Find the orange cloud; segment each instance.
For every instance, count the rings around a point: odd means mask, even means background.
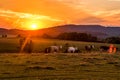
[[[6,10],[0,9],[0,16],[2,23],[0,23],[0,25],[4,25],[2,24],[6,25],[11,26],[15,28],[17,24],[18,25],[20,25],[16,27],[22,27],[22,23],[24,23],[23,26],[26,22],[31,21],[34,22],[32,21],[36,22],[34,21],[41,22],[46,21],[46,24],[48,22],[52,22],[57,23],[55,22],[60,22],[63,20],[53,18],[53,17],[42,15],[37,15],[28,13],[16,12],[10,10]],[[45,26],[43,27],[47,27],[49,26]]]
[[[2,16],[7,17],[11,17],[11,18],[13,17],[18,19],[19,18],[27,18],[36,19],[40,19],[45,23],[47,27],[56,25],[68,23],[72,23],[73,20],[80,18],[82,19],[83,18],[89,16],[89,14],[88,14],[81,9],[80,10],[76,10],[74,7],[67,5],[62,2],[60,2],[56,0],[36,0],[32,1],[28,0],[4,0],[1,5],[2,6],[2,10],[0,10],[1,17]],[[17,21],[19,20],[14,20]]]
[[[34,1],[28,0],[4,0],[0,2],[0,16],[1,20],[0,24],[2,24],[3,23],[8,25],[8,23],[11,24],[16,24],[16,26],[19,22],[22,24],[27,21],[38,20],[43,23],[44,23],[44,26],[49,27],[49,26],[53,26],[63,24],[69,23],[82,24],[97,24],[108,25],[106,24],[113,25],[119,25],[118,21],[120,20],[118,14],[120,13],[119,9],[120,5],[119,6],[120,2],[119,1],[107,0],[71,0],[32,0]],[[100,4],[101,3],[103,4]]]
[[[56,0],[33,0],[35,1],[27,0],[5,0],[1,3],[5,3],[2,5],[4,9],[12,10],[18,12],[25,12],[34,14],[38,14],[45,15],[57,18],[64,19],[68,19],[72,17],[72,18],[81,17],[88,15],[88,14],[83,11],[82,9],[76,10],[75,11],[74,7],[70,6],[67,5],[62,2],[60,2]]]

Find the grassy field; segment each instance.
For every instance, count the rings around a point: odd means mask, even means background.
[[[120,80],[120,54],[116,54],[112,55],[104,53],[81,53],[75,54],[77,53],[72,54],[68,53],[50,54],[46,54],[40,53],[42,54],[34,53],[30,54],[16,53],[13,53],[9,54],[0,54],[0,80]]]
[[[110,44],[105,43],[101,43],[87,42],[76,41],[72,41],[58,40],[54,40],[50,39],[52,40],[46,39],[35,38],[31,39],[33,40],[33,51],[34,53],[43,52],[45,48],[54,44],[55,43],[58,45],[63,45],[63,46],[67,43],[68,43],[72,46],[77,46],[83,53],[85,50],[85,45],[91,45],[89,44],[94,45],[95,45],[95,47],[94,51],[99,51],[99,47],[102,45],[106,45],[109,46]],[[11,53],[15,52],[13,53],[19,52],[19,48],[17,48],[19,45],[19,38],[0,38],[0,53]],[[114,45],[118,47],[118,50],[120,50],[120,45],[116,44]]]
[[[17,38],[0,38],[0,80],[120,80],[120,55],[119,51],[117,53],[113,54],[109,54],[106,52],[102,53],[99,51],[99,47],[102,45],[108,45],[110,44],[102,43],[85,42],[69,41],[57,40],[39,39],[35,39],[37,38],[32,39],[34,44],[34,50],[32,54],[23,53],[19,53],[19,47],[18,49],[17,47],[19,46],[19,39]],[[41,52],[45,49],[44,48],[54,44],[55,43],[57,43],[57,45],[65,45],[65,43],[69,43],[70,45],[74,45],[78,47],[83,52],[81,53],[71,53],[73,54],[67,53],[51,53],[47,54],[43,53],[39,53],[37,52]],[[93,52],[89,53],[85,52],[84,46],[89,44],[91,44],[95,45],[95,49]],[[120,47],[120,45],[116,44],[114,45],[118,47],[118,50]],[[17,52],[18,52],[18,53],[14,53]]]

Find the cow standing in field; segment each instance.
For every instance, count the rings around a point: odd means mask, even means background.
[[[95,46],[93,45],[86,45],[85,48],[86,51],[91,52],[93,48],[94,50]]]
[[[73,47],[68,47],[68,51],[66,52],[70,53],[74,53],[76,49]]]
[[[50,53],[51,49],[52,48],[48,47],[44,49],[46,50],[44,52],[46,53]]]
[[[101,52],[106,51],[107,51],[109,50],[109,46],[100,46],[100,50]]]
[[[100,46],[100,51],[103,52],[103,51],[106,52],[104,51],[111,53],[116,53],[116,52],[118,48],[117,48],[113,45],[109,45],[111,46]]]
[[[77,48],[79,47],[71,47],[73,46],[69,47],[68,48],[67,52],[70,53],[77,53],[81,51]]]
[[[51,50],[52,53],[56,53],[59,52],[59,46],[50,46]]]
[[[45,53],[57,53],[61,51],[62,47],[63,46],[59,46],[55,45],[56,46],[50,46],[46,48],[45,49]]]

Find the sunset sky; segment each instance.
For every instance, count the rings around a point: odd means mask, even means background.
[[[53,26],[67,24],[98,24],[108,26],[120,26],[120,0],[0,0],[0,27],[3,28],[10,28],[27,29],[31,29],[31,25],[34,25],[38,27],[38,29],[43,28],[51,27]]]

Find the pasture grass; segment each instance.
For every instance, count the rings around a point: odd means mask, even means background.
[[[76,46],[81,50],[79,51],[85,52],[85,46],[88,45],[95,45],[95,49],[92,51],[99,51],[99,47],[102,45],[110,46],[109,45],[111,44],[103,43],[87,42],[75,41],[58,40],[52,39],[46,39],[36,38],[32,38],[33,42],[33,52],[35,53],[39,52],[43,52],[46,47],[53,45],[56,43],[58,45],[62,45],[63,46],[67,43],[71,46]],[[0,38],[0,53],[16,53],[20,51],[20,48],[18,48],[19,46],[19,38]],[[120,49],[120,45],[119,44],[115,44],[116,47],[118,47],[118,52]]]
[[[84,42],[78,41],[69,41],[63,40],[45,39],[35,38],[31,39],[33,40],[34,47],[33,45],[33,52],[35,52],[31,54],[25,53],[19,53],[19,38],[0,38],[0,80],[119,80],[120,78],[120,53],[119,55],[120,46],[119,44],[115,44],[116,47],[118,47],[118,52],[115,54],[109,54],[106,52],[102,53],[98,50],[101,45],[105,45],[109,46],[109,44],[105,43]],[[55,43],[58,45],[63,45],[63,46],[67,43],[68,43],[72,46],[77,46],[83,52],[79,53],[75,53],[73,54],[67,53],[56,53],[44,54],[43,52],[45,48],[54,44]],[[95,45],[95,49],[90,53],[87,53],[84,48],[86,44],[87,45],[91,45],[89,44]]]
[[[54,54],[50,53],[51,54],[37,53],[28,54],[26,53],[13,53],[9,54],[9,53],[4,54],[0,54],[0,80],[119,80],[120,78],[120,55],[119,53],[115,54],[111,54],[94,52],[95,53],[73,53],[75,54],[69,53],[58,53]]]

